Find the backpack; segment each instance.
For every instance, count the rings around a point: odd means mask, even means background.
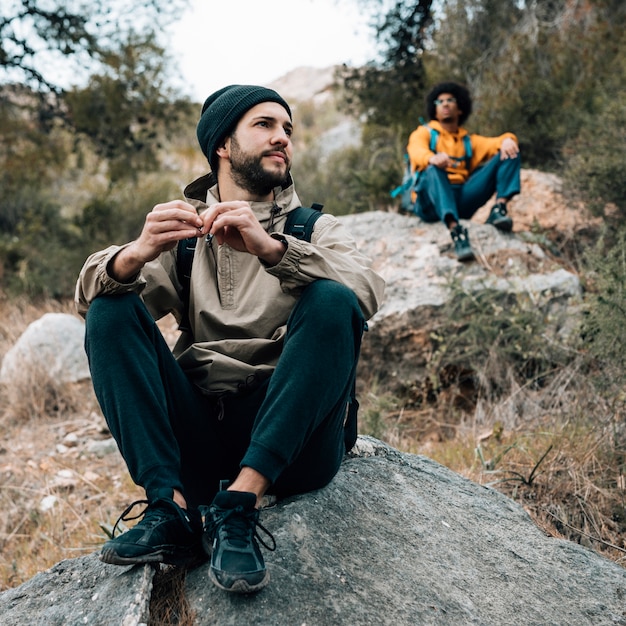
[[[415,213],[415,204],[412,199],[412,195],[416,190],[421,171],[412,172],[409,155],[404,153],[405,169],[401,185],[397,187],[390,192],[390,196],[393,198],[400,196],[400,212]],[[463,138],[465,153],[464,157],[451,157],[460,161],[464,160],[468,166],[472,155],[472,150],[470,137],[467,133]],[[432,152],[436,152],[436,147],[440,132],[426,124],[422,123],[430,132],[430,137],[429,148]]]
[[[190,332],[188,312],[190,293],[190,281],[193,258],[198,238],[193,237],[181,241],[178,245],[176,260],[177,275],[182,287],[181,298],[183,302],[183,312],[182,319],[178,330]],[[323,205],[314,202],[310,207],[297,207],[288,214],[283,233],[297,238],[310,243],[315,223],[322,214]],[[359,404],[356,398],[356,366],[355,366],[344,428],[344,441],[346,452],[352,449],[357,438],[358,431],[357,416]]]

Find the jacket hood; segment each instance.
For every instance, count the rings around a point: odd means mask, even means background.
[[[427,125],[441,133],[447,132],[443,127],[439,121],[435,120],[430,120]],[[457,131],[458,137],[462,137],[468,134],[468,132],[463,126],[459,126]]]
[[[217,179],[213,172],[209,172],[193,181],[186,186],[184,190],[184,195],[187,199],[196,201],[205,205],[207,204],[208,193],[210,192],[212,201],[219,201],[219,193],[217,189]],[[286,191],[293,188],[294,183],[290,173],[282,186],[274,189],[276,199]]]
[[[250,202],[251,206],[257,217],[268,231],[272,232],[275,219],[301,205],[290,173],[284,184],[274,189],[274,200],[263,202]],[[184,190],[185,198],[200,211],[206,209],[209,205],[220,201],[219,192],[215,175],[211,172],[191,182]]]

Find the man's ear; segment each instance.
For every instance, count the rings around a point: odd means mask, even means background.
[[[216,150],[216,154],[221,158],[229,158],[230,152],[230,138],[226,138],[220,146]]]

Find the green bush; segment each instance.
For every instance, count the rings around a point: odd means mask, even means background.
[[[599,115],[589,120],[576,138],[567,143],[565,150],[566,166],[563,173],[567,188],[586,202],[591,211],[597,215],[604,215],[607,203],[612,203],[618,210],[611,216],[621,222],[626,216],[626,178],[623,173],[626,169],[626,152],[623,148],[626,143],[626,109],[622,95],[626,96],[626,91],[602,97],[603,106]]]
[[[558,368],[568,363],[572,356],[572,350],[549,336],[547,315],[533,300],[523,293],[504,293],[487,289],[474,294],[459,290],[444,307],[442,325],[431,333],[432,355],[428,366],[430,382],[435,390],[447,384],[456,384],[470,378],[474,387],[485,397],[509,393],[513,381],[516,385],[527,384],[538,387],[543,386],[547,378]]]
[[[582,348],[588,351],[599,363],[597,381],[601,387],[621,388],[626,381],[626,228],[622,227],[617,233],[606,232],[612,238],[607,245],[607,237],[603,238],[586,255],[586,271],[584,277],[587,294],[585,301],[585,315],[581,331]]]

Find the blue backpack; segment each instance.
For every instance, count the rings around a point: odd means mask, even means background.
[[[404,153],[405,169],[401,184],[390,192],[391,199],[400,196],[400,212],[415,213],[414,203],[412,200],[412,194],[416,190],[421,171],[417,170],[412,172],[408,153]],[[465,161],[468,166],[472,155],[472,150],[470,137],[467,133],[463,138],[465,153],[464,157],[451,157],[459,161]],[[421,124],[429,130],[430,134],[430,139],[429,148],[432,152],[436,152],[436,147],[440,132],[426,124]]]

